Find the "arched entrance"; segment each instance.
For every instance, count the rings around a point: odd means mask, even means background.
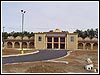
[[[99,44],[95,43],[93,45],[93,50],[98,50],[98,45]]]
[[[83,43],[78,43],[78,49],[83,49]]]
[[[19,42],[15,42],[14,47],[16,48],[20,48],[20,43]]]
[[[29,48],[34,48],[34,42],[30,42],[29,44]]]
[[[85,49],[89,49],[90,51],[91,47],[91,44],[90,43],[86,43],[85,48]]]
[[[27,48],[27,43],[25,42],[23,42],[22,46],[23,44],[23,48]]]
[[[12,48],[12,42],[8,42],[7,44],[7,48]]]

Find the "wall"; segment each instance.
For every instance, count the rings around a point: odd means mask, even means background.
[[[45,38],[46,34],[38,33],[39,34],[35,34],[35,49],[45,49],[46,47],[45,43],[46,44],[45,42]],[[41,41],[38,40],[39,37],[41,37]]]
[[[69,33],[67,36],[67,49],[72,49],[70,50],[75,49],[73,50],[77,49],[78,41],[78,34],[74,33],[69,34],[71,33]],[[74,41],[71,41],[71,37],[74,37]]]

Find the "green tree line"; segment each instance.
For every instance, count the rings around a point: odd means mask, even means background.
[[[2,37],[3,39],[7,39],[8,36],[14,36],[12,37],[22,36],[22,32],[14,32],[14,31],[10,33],[4,32],[2,32]],[[33,36],[35,35],[33,34],[35,33],[31,32],[24,31],[23,34],[23,36],[28,36],[29,38]]]
[[[78,29],[74,32],[78,33],[78,37],[82,37],[83,39],[87,37],[91,38],[90,39],[94,38],[98,38],[98,29],[97,27],[94,31],[91,27],[91,29],[88,29],[84,31]]]
[[[98,38],[98,28],[94,29],[88,29],[84,31],[78,29],[75,31],[74,32],[74,33],[78,33],[78,37],[86,38],[87,37],[91,38],[91,39],[95,37],[96,38]],[[8,36],[12,36],[17,37],[18,36],[22,36],[22,32],[13,32],[15,31],[9,33],[5,32],[2,32],[2,37],[3,39],[7,39]],[[35,35],[33,34],[35,33],[31,32],[24,31],[23,34],[23,36],[28,36],[30,38],[31,37]],[[62,32],[64,32],[63,30]],[[52,32],[52,31],[51,30],[51,32]]]

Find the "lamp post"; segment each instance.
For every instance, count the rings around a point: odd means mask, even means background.
[[[24,19],[24,15],[26,11],[22,10],[21,9],[22,17],[22,47],[21,54],[24,54],[23,47],[23,31]]]

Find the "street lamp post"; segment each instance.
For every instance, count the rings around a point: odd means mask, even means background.
[[[23,31],[24,19],[24,15],[26,11],[22,10],[21,9],[22,17],[22,47],[21,54],[24,54],[23,47]]]

